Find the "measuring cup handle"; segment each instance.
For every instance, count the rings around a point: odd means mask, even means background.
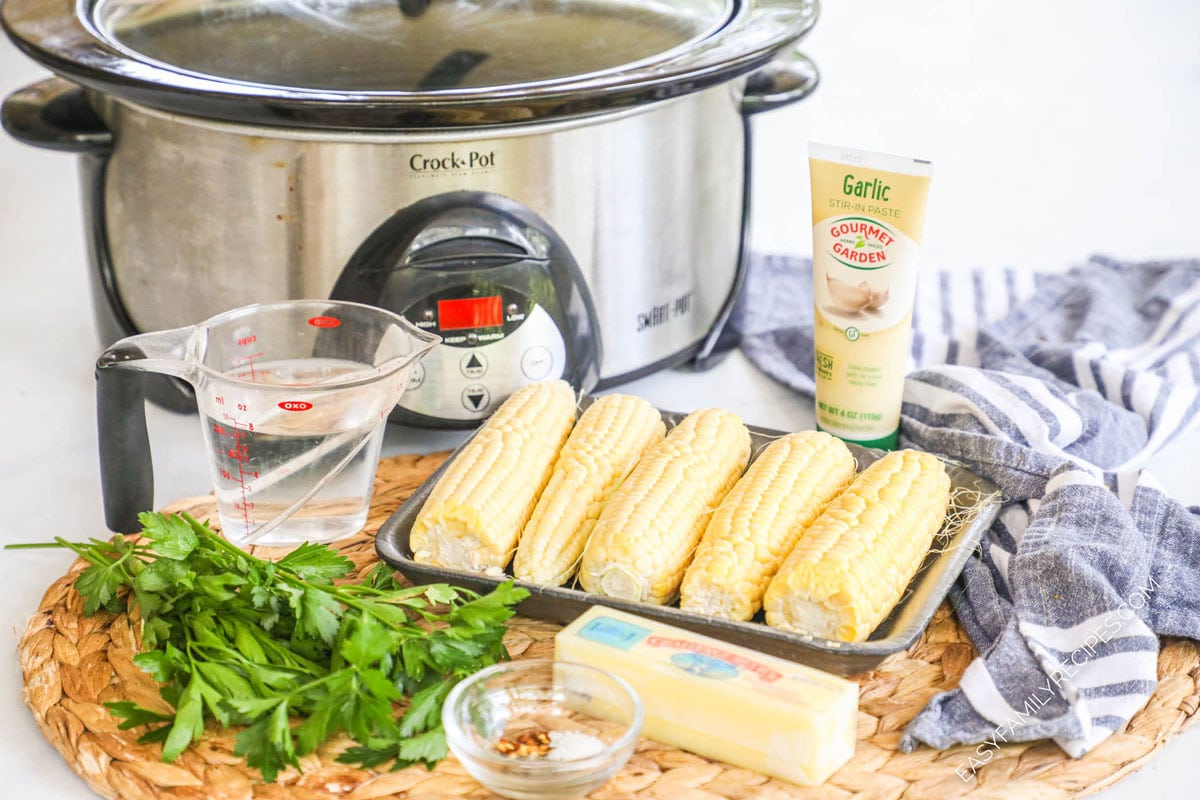
[[[143,351],[135,346],[119,342],[98,358],[95,372],[101,485],[106,524],[112,532],[135,532],[141,528],[137,518],[140,512],[152,510],[154,497],[153,468],[146,423],[144,372],[121,366],[146,359]]]

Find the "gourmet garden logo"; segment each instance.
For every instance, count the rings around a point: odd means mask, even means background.
[[[874,270],[888,266],[892,259],[892,249],[896,242],[896,237],[893,231],[878,221],[863,217],[843,217],[827,222],[829,238],[831,242],[830,251],[835,260],[844,265],[856,269]]]

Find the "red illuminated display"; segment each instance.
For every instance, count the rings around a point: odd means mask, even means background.
[[[438,323],[441,330],[454,330],[470,328],[499,326],[503,324],[501,296],[438,300]]]

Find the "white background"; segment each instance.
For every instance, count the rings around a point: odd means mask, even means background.
[[[813,140],[926,157],[935,163],[922,260],[924,268],[1026,267],[1060,271],[1098,253],[1131,260],[1200,256],[1200,6],[1186,0],[1015,2],[830,0],[803,48],[820,66],[824,81],[814,97],[755,119],[754,247],[808,256],[811,248],[806,143]],[[92,369],[99,346],[92,324],[74,158],[0,139],[0,242],[5,304],[0,319],[0,406],[7,445],[0,449],[0,543],[104,535],[99,496]],[[64,552],[0,552],[0,766],[5,796],[63,800],[91,795],[43,738],[20,700],[20,678],[14,655],[17,636],[44,590],[70,563]],[[663,406],[684,410],[707,404],[725,405],[756,424],[788,429],[811,426],[809,402],[776,386],[735,355],[709,374],[661,373],[624,388]],[[158,504],[209,490],[197,422],[151,409]],[[1111,800],[1190,796],[1200,734],[1188,733],[1169,745],[1139,773],[1102,794]],[[1199,503],[1197,438],[1172,444],[1149,464],[1169,490],[1188,503]],[[46,74],[4,40],[0,45],[0,90],[6,94]],[[388,454],[452,445],[455,438],[393,428],[386,442]]]

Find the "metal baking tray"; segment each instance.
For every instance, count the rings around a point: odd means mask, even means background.
[[[754,620],[743,622],[718,619],[672,607],[633,602],[590,594],[571,586],[547,587],[515,581],[530,591],[530,596],[518,605],[519,614],[565,625],[594,605],[616,608],[841,675],[851,675],[869,671],[890,655],[906,649],[915,642],[950,589],[998,512],[1001,494],[995,485],[954,462],[944,459],[961,512],[949,518],[900,602],[865,642],[848,643],[784,631],[766,626],[761,611]],[[418,513],[445,468],[462,449],[462,445],[382,525],[375,540],[378,556],[415,584],[450,583],[484,593],[510,577],[493,576],[413,562],[408,535]],[[753,441],[752,457],[785,432],[749,426]],[[885,452],[849,444],[861,470]],[[662,411],[668,430],[683,419],[685,413]],[[591,399],[586,397],[580,407],[586,408]]]

